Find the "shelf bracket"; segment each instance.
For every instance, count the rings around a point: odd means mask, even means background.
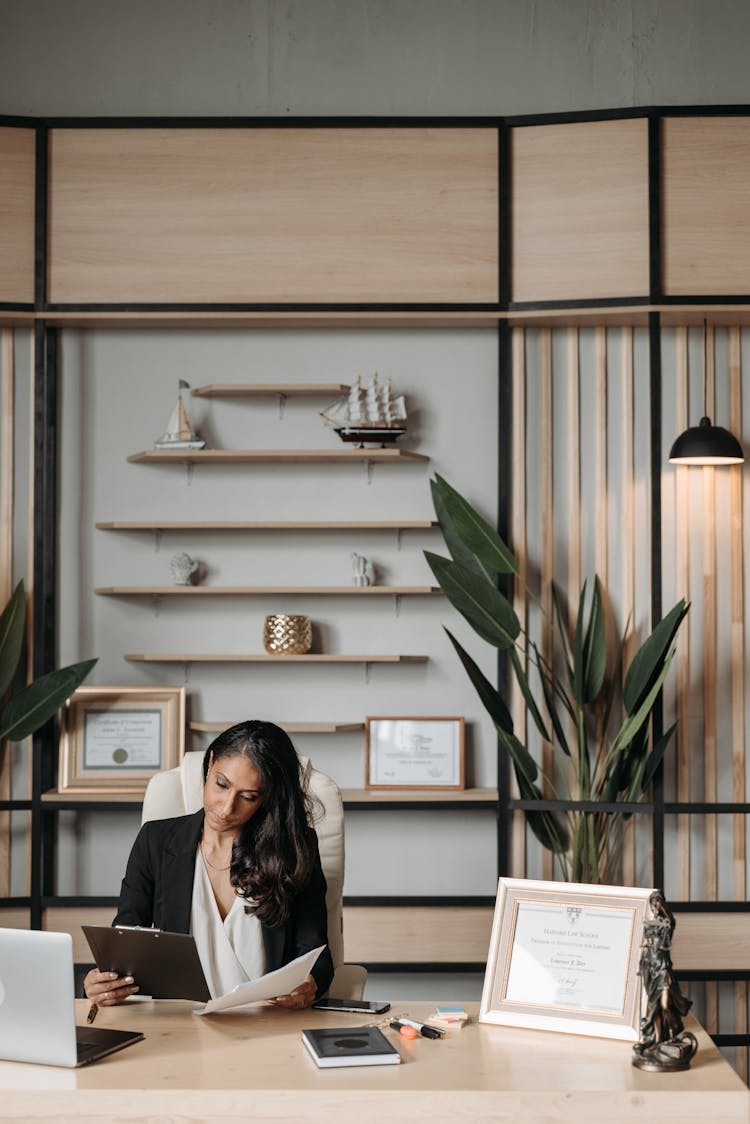
[[[400,615],[401,610],[402,594],[395,594],[394,599],[394,604],[395,616],[397,619]]]
[[[363,669],[364,681],[365,685],[368,685],[370,681],[370,670],[371,666],[369,662],[365,661],[363,665]]]
[[[374,462],[368,458],[363,461],[365,470],[366,482],[368,486],[372,484],[374,469]]]
[[[190,679],[191,671],[191,663],[185,662],[183,666],[183,684],[187,685]]]
[[[154,533],[154,548],[156,554],[160,552],[163,535],[163,528],[155,528]]]
[[[186,477],[187,487],[191,486],[193,478],[194,468],[194,462],[190,461],[185,462],[186,472]]]
[[[278,395],[278,415],[279,421],[283,421],[284,417],[286,404],[287,400],[287,396],[283,393],[280,392]]]
[[[396,548],[399,553],[402,549],[403,533],[403,528],[397,528],[396,533]]]
[[[162,601],[162,596],[159,594],[152,594],[150,598],[152,610],[154,617],[159,617],[161,611]]]

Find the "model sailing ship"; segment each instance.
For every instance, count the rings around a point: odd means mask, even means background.
[[[186,412],[182,398],[182,389],[189,389],[189,384],[184,380],[180,379],[178,383],[178,391],[177,402],[169,420],[167,430],[155,443],[155,448],[162,449],[198,450],[204,447],[206,442],[198,437],[197,433],[193,430]]]
[[[343,441],[356,443],[361,447],[366,443],[384,444],[394,441],[406,432],[406,409],[404,396],[394,396],[391,377],[382,382],[377,371],[365,385],[359,374],[355,384],[351,386],[348,395],[338,399],[321,414],[327,424],[333,427]]]

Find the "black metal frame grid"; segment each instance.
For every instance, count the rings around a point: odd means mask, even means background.
[[[350,312],[487,312],[498,315],[498,432],[498,528],[507,540],[510,522],[512,380],[510,328],[503,315],[516,310],[590,311],[654,305],[750,305],[750,297],[697,295],[675,298],[662,293],[661,154],[661,121],[664,117],[750,115],[750,105],[657,107],[512,117],[376,118],[338,117],[314,118],[46,118],[0,117],[0,125],[36,129],[36,149],[34,303],[0,302],[0,311],[34,312],[35,388],[34,676],[52,668],[56,634],[57,334],[43,319],[57,312],[309,312],[331,313]],[[65,128],[384,128],[498,128],[499,217],[498,303],[301,304],[255,303],[217,304],[48,304],[46,298],[47,242],[47,159],[49,130]],[[648,120],[649,243],[649,293],[624,298],[511,303],[511,196],[510,135],[514,127],[641,118]],[[114,905],[115,898],[63,898],[54,894],[54,818],[59,811],[92,809],[91,802],[42,802],[42,793],[51,786],[56,756],[54,730],[51,723],[34,738],[31,800],[4,800],[2,810],[31,811],[31,896],[4,899],[3,906],[29,906],[32,927],[41,927],[43,908],[54,906]],[[650,398],[651,554],[652,625],[661,618],[661,325],[659,313],[649,310]],[[654,884],[664,884],[664,817],[673,814],[748,814],[750,804],[665,803],[661,775],[657,776],[650,803],[599,805],[592,809],[652,816]],[[499,802],[472,804],[472,808],[497,811],[497,868],[501,874],[510,868],[509,826],[511,813],[529,803],[511,798],[508,762],[497,746]],[[348,898],[346,905],[493,905],[492,898],[375,898]],[[483,971],[484,964],[370,964],[372,971]],[[677,912],[750,912],[750,902],[691,902],[671,902]],[[428,803],[387,802],[392,810],[465,810],[466,806],[439,800]],[[749,979],[750,972],[712,972],[708,970],[680,973],[684,979]],[[547,801],[532,807],[587,809],[582,802]],[[95,806],[110,811],[132,811],[132,807],[104,799]],[[718,1036],[719,1044],[750,1044],[748,1036]],[[498,659],[498,682],[509,683],[507,660]],[[347,811],[370,811],[366,805],[346,804]],[[661,730],[662,712],[657,707],[655,722]]]

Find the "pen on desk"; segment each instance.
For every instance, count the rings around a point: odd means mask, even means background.
[[[430,1039],[438,1039],[443,1037],[445,1032],[441,1029],[403,1017],[397,1019],[391,1020],[390,1026],[395,1029],[399,1029],[403,1026],[411,1027],[421,1035]]]
[[[86,1020],[87,1024],[91,1024],[95,1020],[98,1010],[98,1004],[92,1003],[89,1009]]]

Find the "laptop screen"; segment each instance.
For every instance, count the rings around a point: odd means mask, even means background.
[[[77,1063],[73,955],[72,939],[70,934],[0,928],[0,1059],[74,1067]]]

